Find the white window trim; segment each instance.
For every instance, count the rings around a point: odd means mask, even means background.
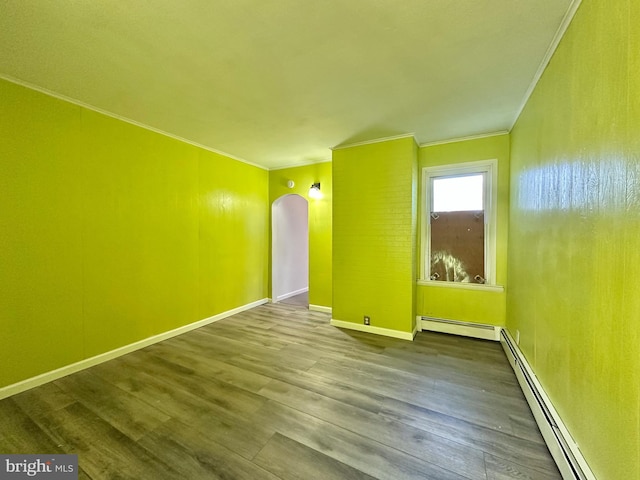
[[[498,177],[498,163],[497,159],[486,160],[430,167],[423,167],[422,172],[422,214],[420,218],[421,224],[421,239],[420,278],[418,282],[421,285],[432,285],[485,290],[494,290],[490,287],[497,286],[496,279],[496,241],[497,219]],[[485,173],[487,184],[484,189],[485,214],[485,284],[433,281],[428,277],[431,254],[431,250],[429,230],[429,214],[431,210],[432,195],[431,190],[431,178],[437,177],[462,175],[476,173]]]

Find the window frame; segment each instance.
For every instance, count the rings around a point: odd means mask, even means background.
[[[435,285],[445,287],[494,290],[498,286],[496,279],[496,239],[498,184],[498,163],[497,159],[486,160],[427,167],[422,167],[422,213],[420,217],[421,224],[420,275],[419,284],[426,285]],[[433,200],[432,179],[446,177],[466,176],[473,174],[484,174],[483,196],[485,227],[485,243],[484,248],[485,284],[437,281],[430,279],[431,253],[430,217]]]

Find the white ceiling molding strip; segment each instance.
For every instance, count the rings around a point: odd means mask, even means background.
[[[405,138],[412,137],[415,142],[415,137],[414,133],[407,133],[398,135],[385,137],[346,144],[342,144],[332,147],[331,150],[337,150],[366,145],[378,143],[400,139]]]
[[[511,131],[525,107],[529,99],[543,74],[552,58],[559,44],[575,15],[580,5],[582,0],[573,0],[566,13],[540,65],[537,70],[527,91],[526,92],[509,129]]]
[[[470,140],[474,140],[484,138],[508,134],[510,132],[507,130],[502,130],[500,131],[474,135],[455,138],[419,144],[420,148],[433,146],[458,142]]]
[[[333,161],[331,160],[320,160],[316,161],[312,161],[304,163],[299,164],[295,164],[283,166],[269,168],[268,170],[271,171],[283,170],[285,169],[301,167],[312,165],[315,165],[325,163],[330,163]]]
[[[6,81],[72,104],[124,122],[173,139],[213,153],[221,155],[229,158],[264,170],[269,170],[265,167],[233,155],[192,141],[136,121],[97,107],[38,86],[4,74],[0,74],[0,78]]]

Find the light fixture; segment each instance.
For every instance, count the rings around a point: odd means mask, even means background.
[[[295,182],[292,180],[288,180],[287,185],[287,187],[291,189],[292,188],[295,186]]]
[[[309,190],[309,197],[314,198],[319,198],[322,196],[320,190],[320,183],[318,182],[312,184]]]

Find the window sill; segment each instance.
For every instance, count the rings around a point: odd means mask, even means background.
[[[452,282],[436,281],[420,279],[417,283],[420,286],[444,288],[451,288],[468,290],[485,291],[504,293],[504,286],[500,285],[492,285],[480,284],[457,282]]]

